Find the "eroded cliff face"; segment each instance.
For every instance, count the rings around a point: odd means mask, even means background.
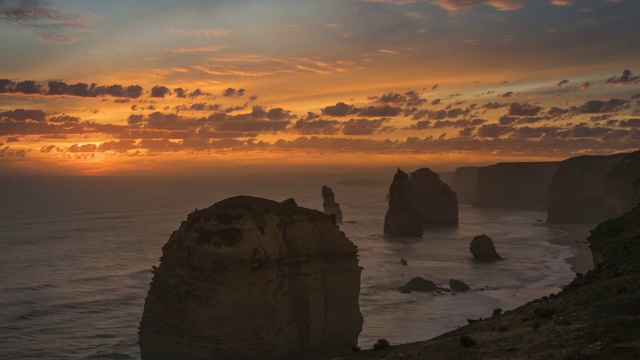
[[[347,352],[356,344],[363,322],[358,303],[360,276],[356,247],[339,229],[331,217],[320,212],[295,206],[293,202],[281,203],[259,198],[241,196],[223,200],[208,208],[191,213],[163,247],[160,265],[152,271],[154,275],[146,300],[140,325],[139,340],[142,357],[148,359],[280,359],[285,358],[306,359]]]
[[[421,168],[411,173],[409,180],[410,184],[409,199],[409,204],[418,214],[419,218],[423,225],[437,225],[458,224],[458,202],[456,194],[447,184],[440,180],[439,175],[427,168]]]
[[[638,203],[638,191],[637,187],[640,182],[640,151],[629,154],[620,160],[606,175],[606,206],[609,213],[613,216],[618,216],[634,208]]]
[[[458,202],[461,204],[471,204],[474,202],[476,194],[476,185],[477,181],[478,167],[460,167],[455,170],[452,189],[457,194]]]
[[[547,223],[598,223],[611,217],[620,215],[624,212],[619,212],[614,215],[611,209],[607,207],[607,175],[627,154],[618,154],[610,156],[581,156],[568,159],[561,162],[559,167],[552,179],[549,189],[549,204],[547,210]]]
[[[559,162],[523,162],[519,163],[500,163],[478,169],[475,198],[473,205],[480,208],[499,208],[541,210],[547,209],[548,199],[548,189],[552,178],[559,166]]]

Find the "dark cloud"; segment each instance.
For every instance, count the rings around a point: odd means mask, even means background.
[[[171,90],[165,86],[156,85],[158,86],[154,86],[151,90],[151,97],[159,98],[163,98],[169,95],[171,95]]]
[[[556,88],[562,88],[570,83],[570,81],[565,79],[563,80],[562,80],[556,84],[555,85]]]
[[[98,147],[97,145],[93,144],[86,144],[78,145],[80,144],[75,144],[73,145],[72,145],[66,149],[68,152],[77,153],[93,153],[97,151]]]
[[[176,94],[176,97],[181,98],[186,98],[187,96],[187,91],[184,89],[180,87],[176,88],[172,91]]]
[[[166,139],[142,139],[139,144],[139,148],[146,149],[153,151],[163,152],[168,151],[179,151],[181,147],[181,143],[173,142],[171,140],[164,138]]]
[[[40,110],[17,109],[9,111],[0,112],[0,117],[6,121],[25,121],[29,120],[37,122],[42,122],[46,121],[47,114],[44,111]]]
[[[348,105],[342,102],[339,102],[335,105],[326,107],[321,109],[321,114],[328,116],[336,116],[338,117],[352,115],[357,113],[359,109],[355,109],[353,105]]]
[[[573,110],[582,113],[601,113],[614,112],[619,109],[626,105],[630,101],[622,99],[613,98],[606,101],[598,100],[590,100],[586,102],[582,105],[578,107],[574,107]]]
[[[357,115],[365,117],[391,117],[396,116],[401,113],[402,109],[399,107],[395,107],[388,105],[381,106],[370,106],[359,109]]]
[[[512,92],[514,91],[509,91],[502,94],[497,95],[497,98],[501,99],[506,98],[514,97],[518,95],[519,94]]]
[[[431,101],[431,105],[436,105],[440,104],[441,100],[442,99],[435,99]]]
[[[20,141],[18,137],[7,137],[7,143],[21,142]]]
[[[413,130],[422,130],[431,128],[432,122],[428,120],[420,120],[422,121],[417,121],[416,123],[411,125],[408,129]]]
[[[78,117],[71,116],[67,115],[53,115],[48,118],[49,123],[50,122],[57,123],[63,123],[67,124],[72,123],[79,123],[81,119]]]
[[[121,140],[117,141],[112,141],[103,143],[98,146],[98,151],[109,151],[124,152],[130,150],[132,150],[136,148],[135,144],[135,140]]]
[[[547,111],[547,116],[554,118],[562,117],[562,116],[567,114],[571,112],[571,110],[557,107],[553,107]]]
[[[40,85],[36,84],[36,82],[31,80],[25,80],[27,81],[17,82],[15,85],[15,92],[26,94],[35,94],[39,93],[41,88]]]
[[[625,127],[640,128],[640,118],[631,118],[633,119],[628,119],[619,121],[619,126],[621,127]]]
[[[516,138],[533,139],[537,139],[541,138],[545,136],[549,136],[553,137],[556,136],[561,129],[556,127],[549,127],[545,126],[537,127],[531,127],[526,126],[522,127],[515,128],[511,137]]]
[[[503,103],[494,102],[490,102],[482,105],[480,108],[484,110],[493,110],[498,109],[504,107],[510,106],[509,104]]]
[[[131,85],[127,87],[124,87],[120,85],[102,85],[81,83],[69,84],[59,81],[50,81],[47,83],[48,89],[45,95],[65,95],[81,97],[88,97],[109,96],[123,98],[139,98],[143,93],[143,88],[138,85]]]
[[[371,135],[378,132],[386,131],[390,131],[390,128],[383,128],[384,124],[388,123],[390,119],[379,119],[375,120],[361,119],[351,119],[343,124],[342,133],[345,135]]]
[[[369,99],[381,104],[393,104],[399,106],[411,106],[413,107],[418,106],[426,102],[427,100],[421,97],[418,92],[411,90],[413,91],[408,91],[403,94],[390,92],[379,97],[372,97]]]
[[[448,120],[439,120],[434,123],[432,127],[433,129],[451,127],[455,128],[474,127],[482,124],[487,122],[487,120],[481,119],[474,119],[472,120],[463,119],[454,121]]]
[[[300,134],[309,135],[332,135],[337,134],[341,127],[341,123],[336,120],[329,120],[315,119],[307,117],[297,121],[292,128],[295,131]]]
[[[129,103],[130,101],[130,99],[126,99],[118,98],[114,100],[114,103]]]
[[[479,137],[497,138],[512,131],[512,127],[503,126],[496,124],[487,124],[483,125],[479,128],[477,133]]]
[[[222,92],[222,96],[227,97],[242,97],[245,93],[245,89],[239,89],[237,90],[233,88],[227,88]]]
[[[528,104],[511,103],[509,109],[508,115],[513,116],[535,116],[539,114],[543,109],[542,107]]]
[[[640,84],[640,75],[633,75],[630,70],[624,70],[622,76],[614,76],[608,79],[606,83],[610,85],[636,85]]]

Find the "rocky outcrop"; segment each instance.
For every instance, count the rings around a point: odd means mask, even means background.
[[[627,212],[636,206],[639,201],[637,187],[640,182],[640,151],[629,154],[620,160],[606,175],[606,205],[608,212],[611,216],[618,216]]]
[[[419,218],[423,225],[449,225],[458,223],[458,200],[455,192],[451,190],[449,186],[439,179],[439,175],[427,168],[421,168],[411,173],[409,180],[410,184],[410,191],[409,204],[418,214]]]
[[[470,288],[467,284],[462,281],[454,279],[450,279],[449,283],[449,287],[454,291],[460,292],[464,292],[470,290]]]
[[[425,353],[430,360],[471,359],[530,359],[534,360],[623,359],[640,359],[640,276],[640,206],[621,217],[608,221],[593,229],[589,240],[591,248],[598,253],[602,261],[592,270],[582,276],[578,276],[558,293],[543,297],[512,310],[458,328],[428,341],[401,345],[380,351],[366,350],[344,356],[340,359],[395,359],[412,360],[425,359]],[[472,339],[476,346],[466,347],[462,343],[462,339]]]
[[[153,270],[153,278],[145,303],[139,334],[139,341],[142,357],[148,359],[250,359],[313,358],[350,351],[357,341],[363,322],[358,303],[360,278],[356,247],[339,229],[331,217],[317,211],[303,208],[290,203],[281,203],[259,198],[240,196],[221,201],[208,208],[191,213],[163,247],[160,265]]]
[[[384,225],[384,234],[390,236],[399,236],[420,237],[423,233],[423,228],[417,213],[410,205],[411,187],[408,174],[398,169],[389,188],[389,208],[385,216]]]
[[[410,293],[415,291],[420,292],[429,292],[434,291],[441,290],[433,281],[425,279],[421,277],[415,277],[409,281],[403,286],[401,287],[400,291],[403,293]]]
[[[324,213],[335,217],[336,222],[342,222],[343,218],[339,203],[335,203],[335,195],[332,189],[326,186],[323,186],[321,192],[323,199],[323,205]]]
[[[611,209],[607,207],[607,175],[627,154],[618,154],[609,156],[581,156],[567,159],[561,162],[559,167],[552,179],[549,189],[549,203],[547,213],[547,223],[597,223],[614,216]],[[612,188],[614,182],[612,177]]]
[[[460,204],[471,204],[474,202],[476,194],[476,187],[478,171],[478,167],[461,167],[456,169],[453,180],[453,189],[457,195],[458,200]]]
[[[482,235],[475,236],[470,245],[470,251],[476,261],[490,262],[493,261],[504,260],[498,254],[493,243],[492,239],[488,236],[483,234]]]
[[[554,174],[559,166],[559,162],[523,162],[519,163],[500,163],[478,169],[475,200],[472,205],[482,208],[498,208],[540,210],[546,210],[548,202],[548,189]]]

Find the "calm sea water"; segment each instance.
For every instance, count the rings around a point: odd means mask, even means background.
[[[205,179],[102,177],[44,177],[0,178],[0,359],[138,359],[137,330],[151,276],[151,267],[158,264],[162,246],[188,213],[233,195],[253,195],[279,200],[294,197],[300,206],[322,209],[321,185],[333,187],[347,222],[340,227],[359,248],[360,264],[363,268],[360,305],[365,321],[358,345],[368,349],[381,336],[395,344],[427,339],[466,323],[466,318],[488,317],[495,308],[510,309],[538,297],[558,291],[560,286],[569,282],[575,275],[563,259],[571,255],[571,248],[551,244],[546,241],[563,233],[546,227],[537,220],[546,218],[544,213],[530,211],[484,210],[463,206],[460,211],[460,224],[457,228],[429,230],[421,239],[410,238],[390,239],[382,235],[388,185],[386,180],[357,185],[338,183],[350,176],[226,177]],[[467,282],[474,291],[460,294],[402,294],[397,289],[414,276],[422,276],[444,287],[452,277]],[[507,261],[490,264],[473,263],[468,248],[471,239],[477,234],[487,234],[493,238],[498,251]],[[409,266],[399,265],[400,258],[407,259]]]

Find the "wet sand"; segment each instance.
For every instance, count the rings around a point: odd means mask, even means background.
[[[593,269],[593,261],[587,238],[590,234],[589,231],[595,228],[598,224],[583,224],[577,223],[575,224],[547,224],[548,228],[558,229],[566,232],[564,235],[548,240],[552,243],[571,247],[575,249],[575,255],[566,259],[574,272],[584,274],[588,271]]]

